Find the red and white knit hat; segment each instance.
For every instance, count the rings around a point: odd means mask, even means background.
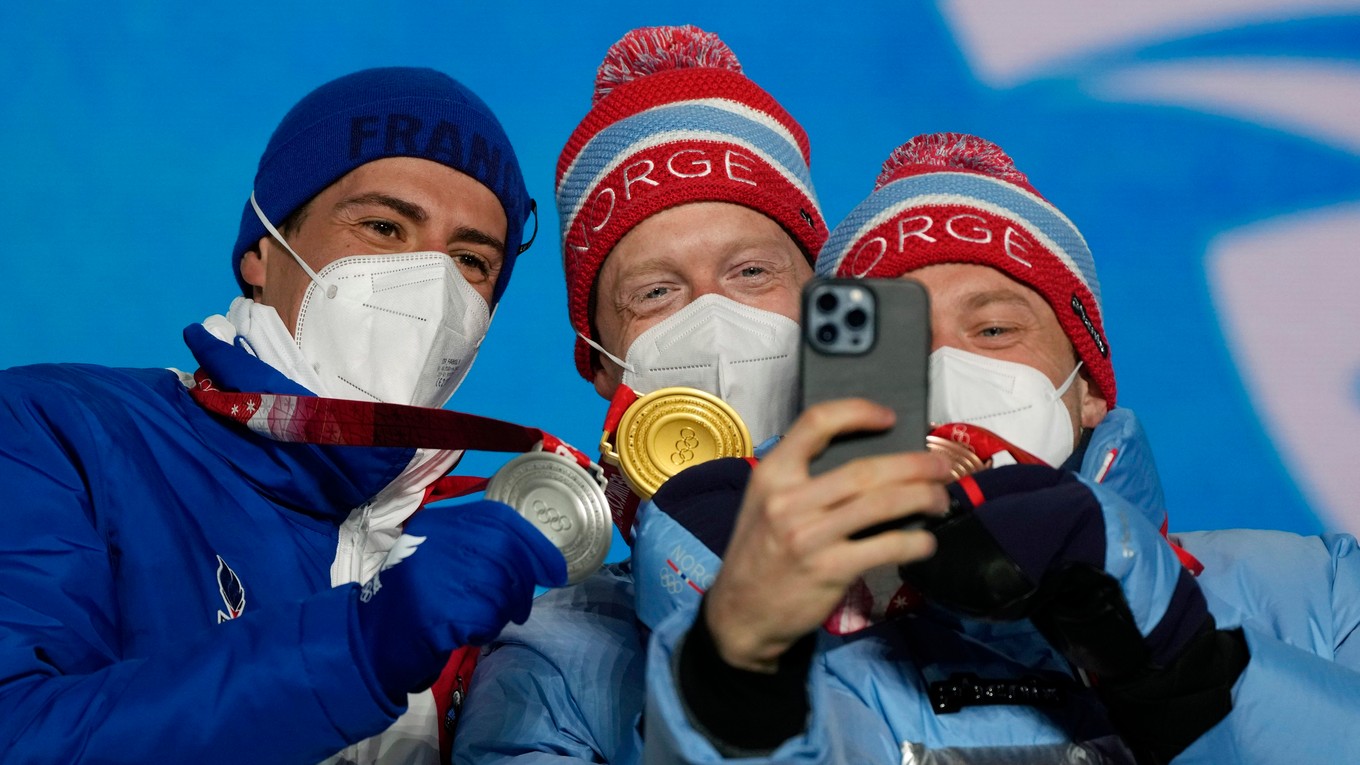
[[[921,267],[942,263],[970,263],[990,266],[1039,293],[1049,303],[1100,394],[1112,408],[1115,403],[1116,385],[1100,304],[1100,288],[1090,250],[1075,225],[1031,186],[1026,176],[1016,168],[1012,159],[995,144],[975,136],[955,133],[919,135],[893,151],[884,164],[872,194],[858,206],[833,230],[816,263],[816,272],[823,276],[894,278]]]
[[[810,149],[804,130],[771,96],[743,75],[734,53],[715,35],[689,25],[633,29],[610,48],[597,74],[593,106],[571,136],[558,160],[555,190],[560,219],[570,320],[579,334],[593,336],[591,315],[593,286],[606,256],[626,233],[648,217],[669,208],[693,202],[716,201],[745,205],[780,223],[811,261],[827,237],[827,227],[820,211],[810,177]],[[577,370],[589,381],[599,364],[594,351],[578,338],[576,345]]]

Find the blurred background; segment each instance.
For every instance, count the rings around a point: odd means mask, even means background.
[[[543,215],[539,239],[520,262],[481,354],[452,407],[540,426],[593,453],[606,405],[573,370],[552,185],[557,153],[590,103],[594,73],[608,46],[633,26],[692,22],[724,37],[752,77],[785,105],[812,137],[814,178],[828,221],[836,222],[867,194],[887,152],[917,132],[972,131],[1004,146],[1038,189],[1079,225],[1096,256],[1121,404],[1139,412],[1157,450],[1174,530],[1247,526],[1306,532],[1360,529],[1360,1],[1329,0],[962,0],[862,2],[842,11],[825,2],[473,3],[234,3],[221,13],[211,3],[54,1],[0,3],[0,209],[10,224],[0,248],[6,291],[0,303],[0,366],[59,361],[194,368],[179,335],[185,325],[225,311],[236,290],[228,259],[259,155],[282,114],[311,87],[352,70],[379,65],[426,65],[447,71],[482,95],[506,125]],[[493,471],[505,456],[474,455],[464,472]]]

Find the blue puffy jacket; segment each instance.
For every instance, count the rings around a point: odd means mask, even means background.
[[[357,586],[329,586],[339,523],[403,471],[414,450],[316,446],[273,442],[201,411],[174,372],[47,364],[0,371],[0,654],[0,750],[6,763],[106,762],[309,763],[387,728],[401,711],[388,700],[354,645]],[[192,326],[185,335],[200,363],[225,390],[307,394],[268,365]]]
[[[1071,679],[1067,663],[1025,622],[994,624],[969,621],[932,608],[917,615],[840,638],[822,634],[808,683],[811,712],[803,733],[786,741],[771,756],[741,762],[838,763],[1024,763],[1130,761],[1128,751],[1114,735],[1098,699],[1075,682],[1056,683],[1066,694],[1053,706],[1004,705],[966,706],[953,713],[935,714],[928,695],[929,684],[971,673],[986,680]],[[1360,758],[1360,729],[1353,723],[1360,698],[1360,636],[1352,640],[1360,623],[1360,555],[1351,536],[1305,537],[1273,532],[1227,531],[1179,535],[1176,539],[1205,565],[1198,580],[1221,629],[1242,626],[1252,659],[1233,689],[1233,711],[1176,758],[1175,763],[1339,762]],[[674,651],[695,617],[692,606],[676,607],[654,633],[649,652],[645,763],[725,761],[709,740],[692,727],[673,683]],[[1154,464],[1138,424],[1128,410],[1114,410],[1095,431],[1079,472],[1140,509],[1155,528],[1166,516]],[[639,563],[636,585],[640,594],[652,585]],[[648,544],[640,531],[637,546]]]

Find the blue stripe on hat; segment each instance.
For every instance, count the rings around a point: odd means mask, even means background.
[[[976,199],[989,205],[1005,209],[1049,239],[1067,255],[1100,306],[1101,296],[1093,259],[1085,240],[1075,226],[1048,203],[1024,190],[1005,181],[971,173],[941,171],[912,176],[895,181],[876,191],[861,203],[833,230],[816,263],[816,273],[821,276],[833,276],[848,252],[848,248],[864,231],[867,225],[896,206],[908,207],[905,203],[918,197],[952,195]],[[930,201],[920,201],[921,205],[938,204]]]
[[[730,135],[740,142],[758,149],[798,182],[810,198],[814,193],[809,170],[798,147],[777,131],[749,117],[720,108],[691,101],[656,107],[619,121],[600,131],[582,150],[558,189],[557,202],[564,231],[583,196],[594,186],[603,170],[615,159],[626,155],[633,146],[653,136],[664,133],[714,133]]]

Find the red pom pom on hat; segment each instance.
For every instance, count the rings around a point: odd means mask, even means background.
[[[977,172],[1021,185],[1032,190],[1026,175],[1017,169],[1013,160],[1005,151],[991,141],[969,134],[950,132],[917,135],[892,151],[884,163],[875,184],[875,191],[900,178],[921,173],[930,169],[948,168]]]
[[[609,49],[598,70],[592,103],[597,103],[620,85],[658,72],[692,68],[717,68],[741,73],[741,66],[735,54],[717,35],[692,25],[637,28],[629,32]]]

